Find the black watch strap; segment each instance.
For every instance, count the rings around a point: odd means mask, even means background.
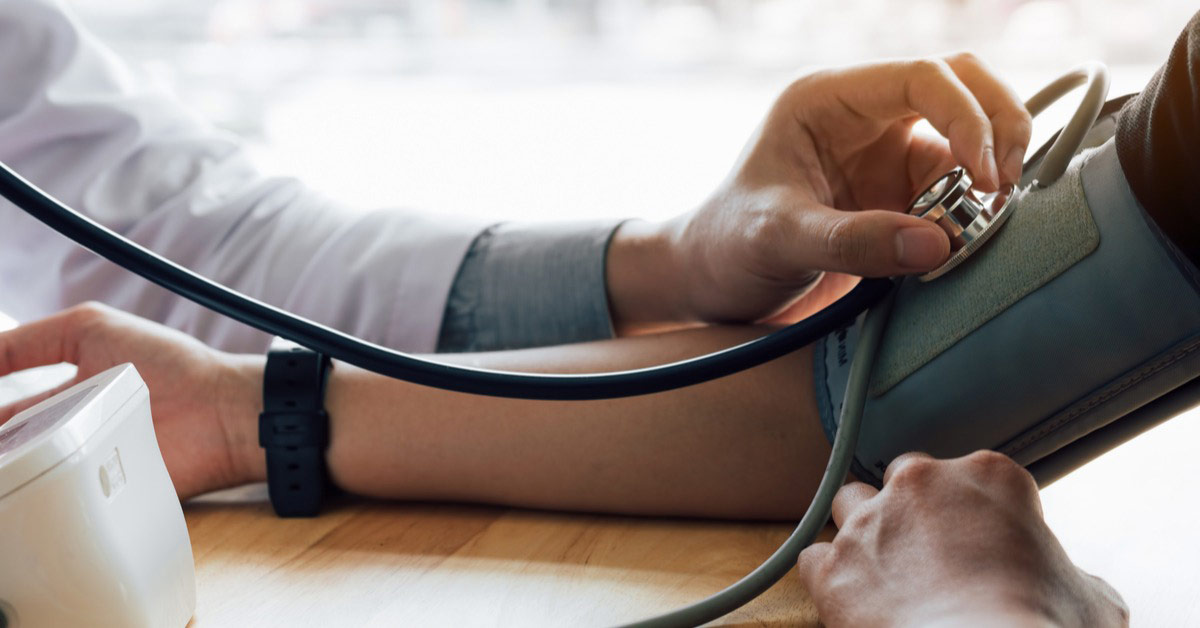
[[[263,379],[263,411],[259,418],[259,441],[266,454],[268,491],[273,508],[279,517],[311,517],[318,514],[327,486],[325,454],[329,439],[329,420],[324,408],[324,391],[330,361],[326,356],[277,338],[268,354]]]

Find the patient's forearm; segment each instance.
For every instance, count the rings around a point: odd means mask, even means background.
[[[814,489],[828,452],[811,393],[811,353],[806,349],[750,371],[683,390],[626,399],[582,402],[555,402],[499,399],[439,391],[383,377],[340,363],[333,370],[325,401],[331,417],[330,471],[335,483],[350,492],[387,498],[473,501],[545,508],[631,513],[733,517],[792,517],[802,509]],[[486,368],[538,372],[588,372],[634,368],[694,356],[762,335],[763,328],[705,328],[662,335],[521,351],[437,356],[442,360]],[[257,445],[253,416],[243,410],[234,438],[247,482],[265,477],[263,454]],[[262,364],[260,358],[241,364],[244,401],[236,407],[257,407]]]

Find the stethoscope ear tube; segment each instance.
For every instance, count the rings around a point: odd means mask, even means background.
[[[1033,187],[1042,188],[1050,185],[1063,174],[1094,124],[1106,100],[1110,83],[1107,67],[1101,63],[1092,61],[1075,68],[1047,85],[1028,100],[1024,106],[1034,118],[1063,96],[1079,86],[1086,85],[1084,96],[1068,123],[1059,133],[1043,160],[1033,180]]]
[[[24,211],[66,237],[106,259],[182,297],[269,334],[279,336],[334,358],[389,377],[445,390],[498,397],[551,400],[583,400],[628,397],[676,389],[716,379],[757,366],[801,348],[846,325],[889,292],[893,284],[887,279],[864,279],[852,291],[822,311],[798,323],[746,343],[692,359],[641,369],[599,374],[558,375],[514,373],[450,365],[379,346],[266,304],[201,276],[124,237],[59,202],[7,167],[0,163],[0,195]]]

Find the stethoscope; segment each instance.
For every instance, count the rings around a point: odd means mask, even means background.
[[[511,373],[452,365],[413,356],[355,338],[254,299],[205,278],[129,240],[54,199],[0,163],[0,195],[66,237],[114,263],[200,305],[272,335],[280,336],[333,358],[391,377],[444,390],[499,397],[547,400],[590,400],[645,395],[694,385],[752,368],[804,347],[853,322],[862,312],[867,312],[853,360],[839,424],[827,467],[813,500],[796,529],[773,555],[743,579],[707,598],[671,612],[628,625],[650,627],[695,626],[718,618],[751,601],[783,577],[828,521],[834,496],[845,480],[857,443],[871,370],[894,299],[896,279],[864,278],[855,288],[822,311],[795,324],[752,341],[692,359],[641,369],[600,374],[562,375]],[[1014,212],[1015,190],[1011,187],[984,196],[977,193],[967,172],[958,167],[935,181],[910,204],[907,211],[941,226],[951,240],[951,257],[940,267],[918,278],[929,282],[953,270],[979,251]],[[1081,85],[1087,86],[1083,101],[1042,160],[1031,187],[1045,187],[1063,173],[1094,123],[1107,96],[1109,80],[1105,66],[1091,62],[1057,79],[1025,103],[1034,116],[1066,93]]]

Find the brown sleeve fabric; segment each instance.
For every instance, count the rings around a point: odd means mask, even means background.
[[[1119,117],[1116,138],[1117,153],[1123,171],[1136,198],[1162,231],[1193,264],[1200,265],[1200,13],[1196,13],[1188,23],[1174,45],[1167,60],[1142,91],[1125,105]]]

